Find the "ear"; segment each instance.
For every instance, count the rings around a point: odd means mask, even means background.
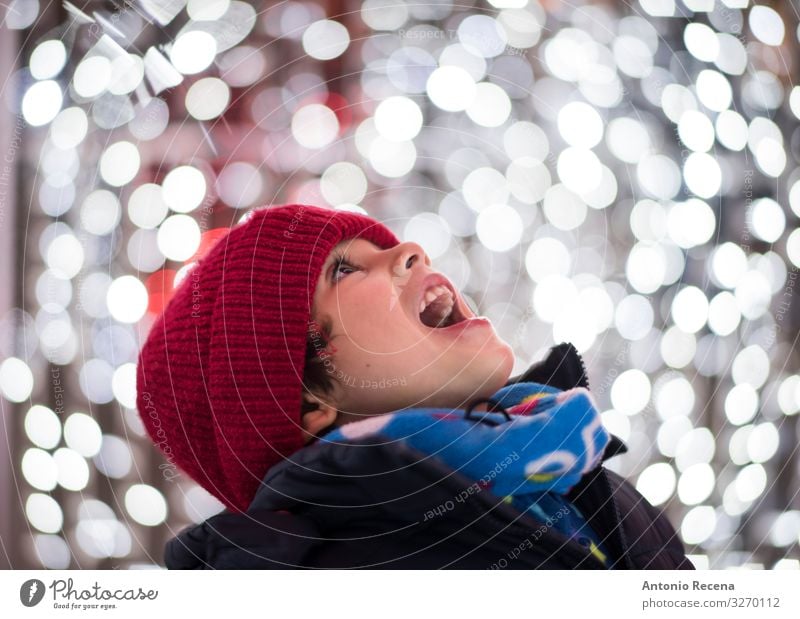
[[[317,409],[309,411],[302,415],[301,424],[303,428],[304,442],[308,443],[316,438],[321,431],[330,426],[335,422],[338,415],[338,409],[330,403],[323,400],[311,394],[303,394],[303,397],[306,401],[317,404]]]

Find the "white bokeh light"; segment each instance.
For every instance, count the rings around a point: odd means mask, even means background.
[[[50,80],[35,83],[27,90],[22,100],[21,109],[26,122],[32,126],[42,126],[52,121],[61,110],[63,95],[60,87],[57,82]]]
[[[747,258],[743,250],[738,245],[731,242],[725,242],[714,249],[711,262],[711,275],[719,286],[733,289],[747,270]]]
[[[741,322],[741,315],[734,295],[728,291],[721,291],[710,300],[708,312],[708,324],[710,329],[718,335],[723,336],[729,335],[735,331]]]
[[[573,191],[564,184],[559,183],[549,188],[545,193],[543,204],[543,211],[548,221],[561,230],[571,230],[577,228],[585,221],[588,211],[586,203]]]
[[[399,96],[394,96],[381,101],[375,111],[375,127],[380,134],[389,140],[398,141],[412,140],[419,133],[423,122],[423,115],[417,103],[407,97]]]
[[[212,21],[221,18],[229,8],[230,4],[230,0],[187,0],[186,9],[188,14],[194,21]]]
[[[253,165],[247,162],[237,161],[229,164],[220,172],[215,183],[215,187],[220,199],[234,208],[243,208],[253,205],[262,193],[264,185],[261,172]]]
[[[432,72],[427,81],[426,88],[428,95],[433,103],[442,110],[454,112],[464,110],[470,106],[475,98],[477,89],[475,82],[466,70],[455,66],[444,66],[436,69]]]
[[[134,520],[140,524],[147,526],[157,526],[164,522],[167,516],[167,503],[162,493],[154,487],[144,484],[134,484],[126,492],[124,496],[124,502],[126,510]]]
[[[747,144],[748,134],[748,126],[746,121],[738,112],[731,110],[725,110],[719,113],[715,121],[715,127],[717,140],[724,146],[729,149],[735,151],[740,151],[744,149]]]
[[[336,162],[327,168],[320,179],[320,190],[322,194],[329,203],[335,206],[342,204],[357,204],[361,202],[366,194],[368,187],[368,181],[362,168],[350,162]]]
[[[546,237],[533,241],[526,251],[525,262],[527,272],[533,281],[538,282],[547,276],[553,274],[564,276],[568,275],[571,262],[570,252],[562,242],[554,238]]]
[[[136,408],[136,364],[132,363],[125,363],[115,369],[112,380],[112,388],[115,398],[123,405],[131,409]]]
[[[48,492],[53,490],[57,486],[58,468],[51,454],[44,450],[37,448],[28,448],[22,456],[21,465],[22,473],[27,483],[38,490]]]
[[[95,419],[84,413],[73,413],[66,420],[64,424],[64,438],[67,446],[86,458],[92,457],[98,453],[101,447],[102,435],[100,427]]]
[[[617,410],[629,415],[640,413],[647,405],[650,400],[651,392],[650,380],[645,373],[637,369],[629,369],[619,374],[612,384],[610,396],[613,407]]]
[[[67,447],[62,447],[55,450],[53,457],[58,469],[58,484],[67,490],[78,492],[84,490],[89,482],[90,472],[86,459],[80,455],[77,451]]]
[[[502,173],[494,168],[488,166],[474,169],[467,174],[462,183],[461,190],[468,207],[478,213],[490,205],[505,203],[509,197],[509,188],[505,178]]]
[[[498,252],[508,251],[519,243],[523,227],[523,222],[516,210],[509,206],[501,204],[496,204],[483,209],[478,216],[476,224],[476,233],[479,239],[488,249]]]
[[[556,167],[559,178],[566,187],[577,194],[595,189],[602,182],[602,165],[596,154],[589,149],[574,147],[567,147],[559,154]]]
[[[108,58],[100,55],[95,55],[83,59],[78,65],[73,75],[72,85],[79,96],[87,98],[93,98],[99,95],[106,89],[110,82],[112,75],[112,70],[111,63]]]
[[[31,407],[25,416],[24,426],[27,437],[33,444],[43,449],[53,449],[59,442],[61,438],[61,423],[56,413],[49,408],[40,404],[36,404]]]
[[[45,494],[37,493],[33,493],[28,496],[25,506],[25,512],[27,519],[33,527],[45,533],[59,533],[63,524],[63,512],[59,504],[51,497]]]
[[[292,117],[292,134],[296,141],[303,146],[310,149],[317,149],[328,145],[335,139],[339,129],[339,123],[337,117],[330,107],[320,104],[309,104],[299,109]]]
[[[399,178],[411,172],[417,159],[417,152],[413,141],[394,142],[382,137],[379,137],[373,141],[368,154],[369,162],[378,173],[389,178]]]
[[[573,306],[577,299],[578,291],[573,281],[564,276],[553,274],[543,278],[534,289],[533,296],[533,304],[536,315],[541,320],[547,323],[554,323],[567,307]]]
[[[725,397],[724,410],[729,422],[735,425],[742,425],[751,421],[757,412],[759,403],[759,399],[758,392],[749,384],[744,383],[733,386]]]
[[[187,213],[192,211],[200,205],[206,193],[207,187],[204,174],[194,166],[184,165],[175,168],[168,173],[163,180],[161,197],[163,201],[169,208],[178,213]],[[151,199],[157,199],[155,195],[151,195]]]
[[[755,235],[762,240],[771,243],[773,243],[779,239],[785,230],[786,218],[783,210],[779,204],[770,198],[760,198],[752,203],[748,211],[748,221]]]
[[[86,135],[88,130],[88,120],[86,114],[81,108],[73,106],[62,110],[53,120],[50,127],[51,139],[54,145],[61,149],[65,150],[73,148],[82,142]]]
[[[767,486],[768,480],[764,467],[759,463],[753,463],[740,470],[735,481],[735,489],[737,496],[741,501],[746,502],[755,500],[763,493]]]
[[[92,192],[85,198],[82,204],[80,213],[82,226],[87,232],[97,235],[103,235],[108,234],[116,228],[121,219],[121,208],[118,198],[110,191],[101,189]]]
[[[572,146],[587,148],[592,148],[601,141],[603,134],[603,122],[598,112],[591,106],[584,102],[576,101],[567,104],[558,111],[557,124],[559,132],[566,142]]]
[[[720,45],[715,31],[707,25],[699,22],[693,22],[686,25],[683,35],[685,45],[688,51],[697,59],[706,62],[713,62],[718,56],[720,49]]]
[[[198,249],[201,239],[201,232],[198,224],[192,217],[182,214],[178,214],[167,217],[158,229],[157,240],[158,247],[162,254],[169,259],[181,262],[189,259]]]
[[[223,80],[213,77],[205,77],[192,84],[186,94],[185,104],[187,110],[192,117],[201,121],[213,119],[223,114],[230,100],[230,88]]]
[[[703,291],[694,286],[685,286],[676,294],[672,301],[671,314],[674,321],[677,326],[687,333],[694,333],[698,331],[706,324],[708,313],[708,300]]]
[[[212,35],[200,30],[190,30],[179,35],[170,49],[170,60],[175,68],[185,75],[197,74],[203,71],[211,65],[217,53],[217,46],[216,41]]]
[[[33,389],[34,383],[33,373],[27,363],[21,359],[14,357],[8,357],[0,363],[0,394],[8,400],[12,402],[23,402],[29,398]]]
[[[653,505],[657,506],[662,504],[668,500],[675,491],[676,483],[676,477],[674,469],[667,463],[662,462],[649,465],[640,475],[636,482],[636,489]]]
[[[139,170],[141,160],[138,148],[132,143],[128,141],[120,141],[109,146],[102,155],[100,159],[100,173],[104,181],[113,186],[120,187],[130,182],[135,177]]]
[[[696,85],[697,93],[701,103],[711,110],[717,112],[721,112],[729,107],[732,101],[733,95],[730,83],[725,76],[718,72],[710,69],[705,69],[700,72],[697,78]]]
[[[680,247],[686,249],[704,244],[711,239],[716,229],[716,218],[714,212],[705,201],[695,198],[691,198],[685,201],[674,203],[668,211],[667,226],[670,238]]]
[[[646,336],[649,332],[653,325],[654,315],[652,307],[646,298],[640,295],[633,294],[627,296],[619,302],[616,309],[615,322],[615,326],[620,335],[627,340],[638,340]]]
[[[136,188],[130,195],[128,202],[128,215],[131,221],[139,228],[148,229],[156,228],[163,220],[167,216],[169,207],[164,200],[162,187],[154,183],[144,183]]]
[[[711,463],[716,450],[715,443],[715,437],[708,428],[700,427],[692,430],[683,435],[679,440],[676,446],[675,455],[675,463],[679,471],[685,471],[691,466],[700,463]]]
[[[691,508],[683,518],[680,528],[681,537],[686,544],[699,544],[707,540],[713,533],[717,524],[717,516],[713,507],[704,505]]]
[[[698,463],[689,467],[680,475],[677,488],[679,497],[682,502],[687,505],[695,505],[707,500],[713,491],[715,483],[715,476],[712,467],[706,463]]]
[[[761,388],[765,383],[769,375],[770,369],[770,360],[766,351],[760,346],[754,344],[743,348],[738,352],[734,358],[731,369],[731,378],[737,385],[745,383],[750,385],[755,389]]]
[[[445,220],[440,216],[434,213],[419,213],[411,218],[405,226],[403,238],[407,240],[416,242],[424,248],[428,257],[434,260],[440,257],[446,252],[450,245],[451,233]]]
[[[688,110],[681,116],[678,126],[678,133],[684,144],[694,151],[705,152],[709,150],[713,145],[715,137],[714,127],[708,117],[704,114],[695,110]]]
[[[148,293],[143,283],[137,278],[131,275],[124,275],[113,280],[107,291],[106,300],[109,312],[117,320],[124,323],[135,323],[143,316],[146,310],[148,301]]]
[[[345,26],[336,21],[326,19],[317,21],[309,25],[302,35],[302,44],[305,51],[309,56],[318,60],[329,60],[337,57],[344,53],[350,42],[350,36]]]
[[[522,156],[511,161],[506,170],[506,176],[508,189],[515,198],[529,204],[533,204],[541,200],[551,185],[551,175],[545,164],[533,157],[527,156]]]
[[[751,30],[757,38],[768,45],[775,46],[781,45],[784,38],[785,30],[782,18],[773,8],[761,5],[754,5],[748,13],[748,22]]]
[[[508,119],[512,108],[511,101],[506,92],[498,85],[485,82],[481,82],[476,85],[472,100],[465,110],[468,117],[478,125],[485,127],[499,127]]]
[[[691,384],[682,374],[671,372],[659,378],[655,391],[654,400],[656,410],[660,418],[665,421],[675,416],[690,416],[696,401],[696,396]]]
[[[459,41],[472,53],[478,56],[488,58],[497,56],[503,52],[508,42],[506,32],[497,20],[488,15],[471,15],[460,21],[457,32]]]
[[[29,66],[31,74],[35,79],[40,80],[49,79],[54,77],[61,72],[67,61],[67,51],[62,41],[55,39],[51,39],[38,44],[32,53],[30,59]]]
[[[698,196],[702,198],[710,198],[719,192],[722,180],[722,172],[715,158],[706,153],[694,152],[687,157],[684,163],[684,176],[687,186]]]

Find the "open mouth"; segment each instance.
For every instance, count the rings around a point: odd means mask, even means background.
[[[441,284],[430,287],[424,294],[419,307],[419,318],[423,325],[432,328],[445,328],[464,321],[468,318],[462,314],[454,292],[449,286]]]

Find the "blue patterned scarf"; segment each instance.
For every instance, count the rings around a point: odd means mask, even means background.
[[[563,533],[590,548],[599,560],[608,563],[608,551],[588,525],[577,507],[563,496],[589,471],[599,465],[610,438],[601,421],[598,409],[590,392],[582,387],[564,391],[540,383],[523,382],[504,386],[490,398],[490,412],[443,408],[410,408],[346,424],[320,437],[320,442],[345,443],[368,436],[377,436],[388,441],[400,441],[428,455],[439,459],[475,482],[475,491],[487,489],[522,510],[528,510],[541,522],[549,522]]]

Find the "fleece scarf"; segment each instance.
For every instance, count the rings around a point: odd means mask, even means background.
[[[529,511],[539,521],[552,524],[565,535],[590,548],[597,558],[608,564],[608,552],[575,505],[564,496],[586,473],[599,465],[610,437],[602,425],[598,409],[591,393],[585,387],[562,391],[550,386],[529,381],[504,386],[484,402],[488,402],[488,411],[436,408],[412,408],[370,417],[341,426],[320,437],[321,442],[344,443],[368,436],[378,436],[388,441],[399,441],[445,463],[474,481],[478,490],[487,489],[524,511]]]

